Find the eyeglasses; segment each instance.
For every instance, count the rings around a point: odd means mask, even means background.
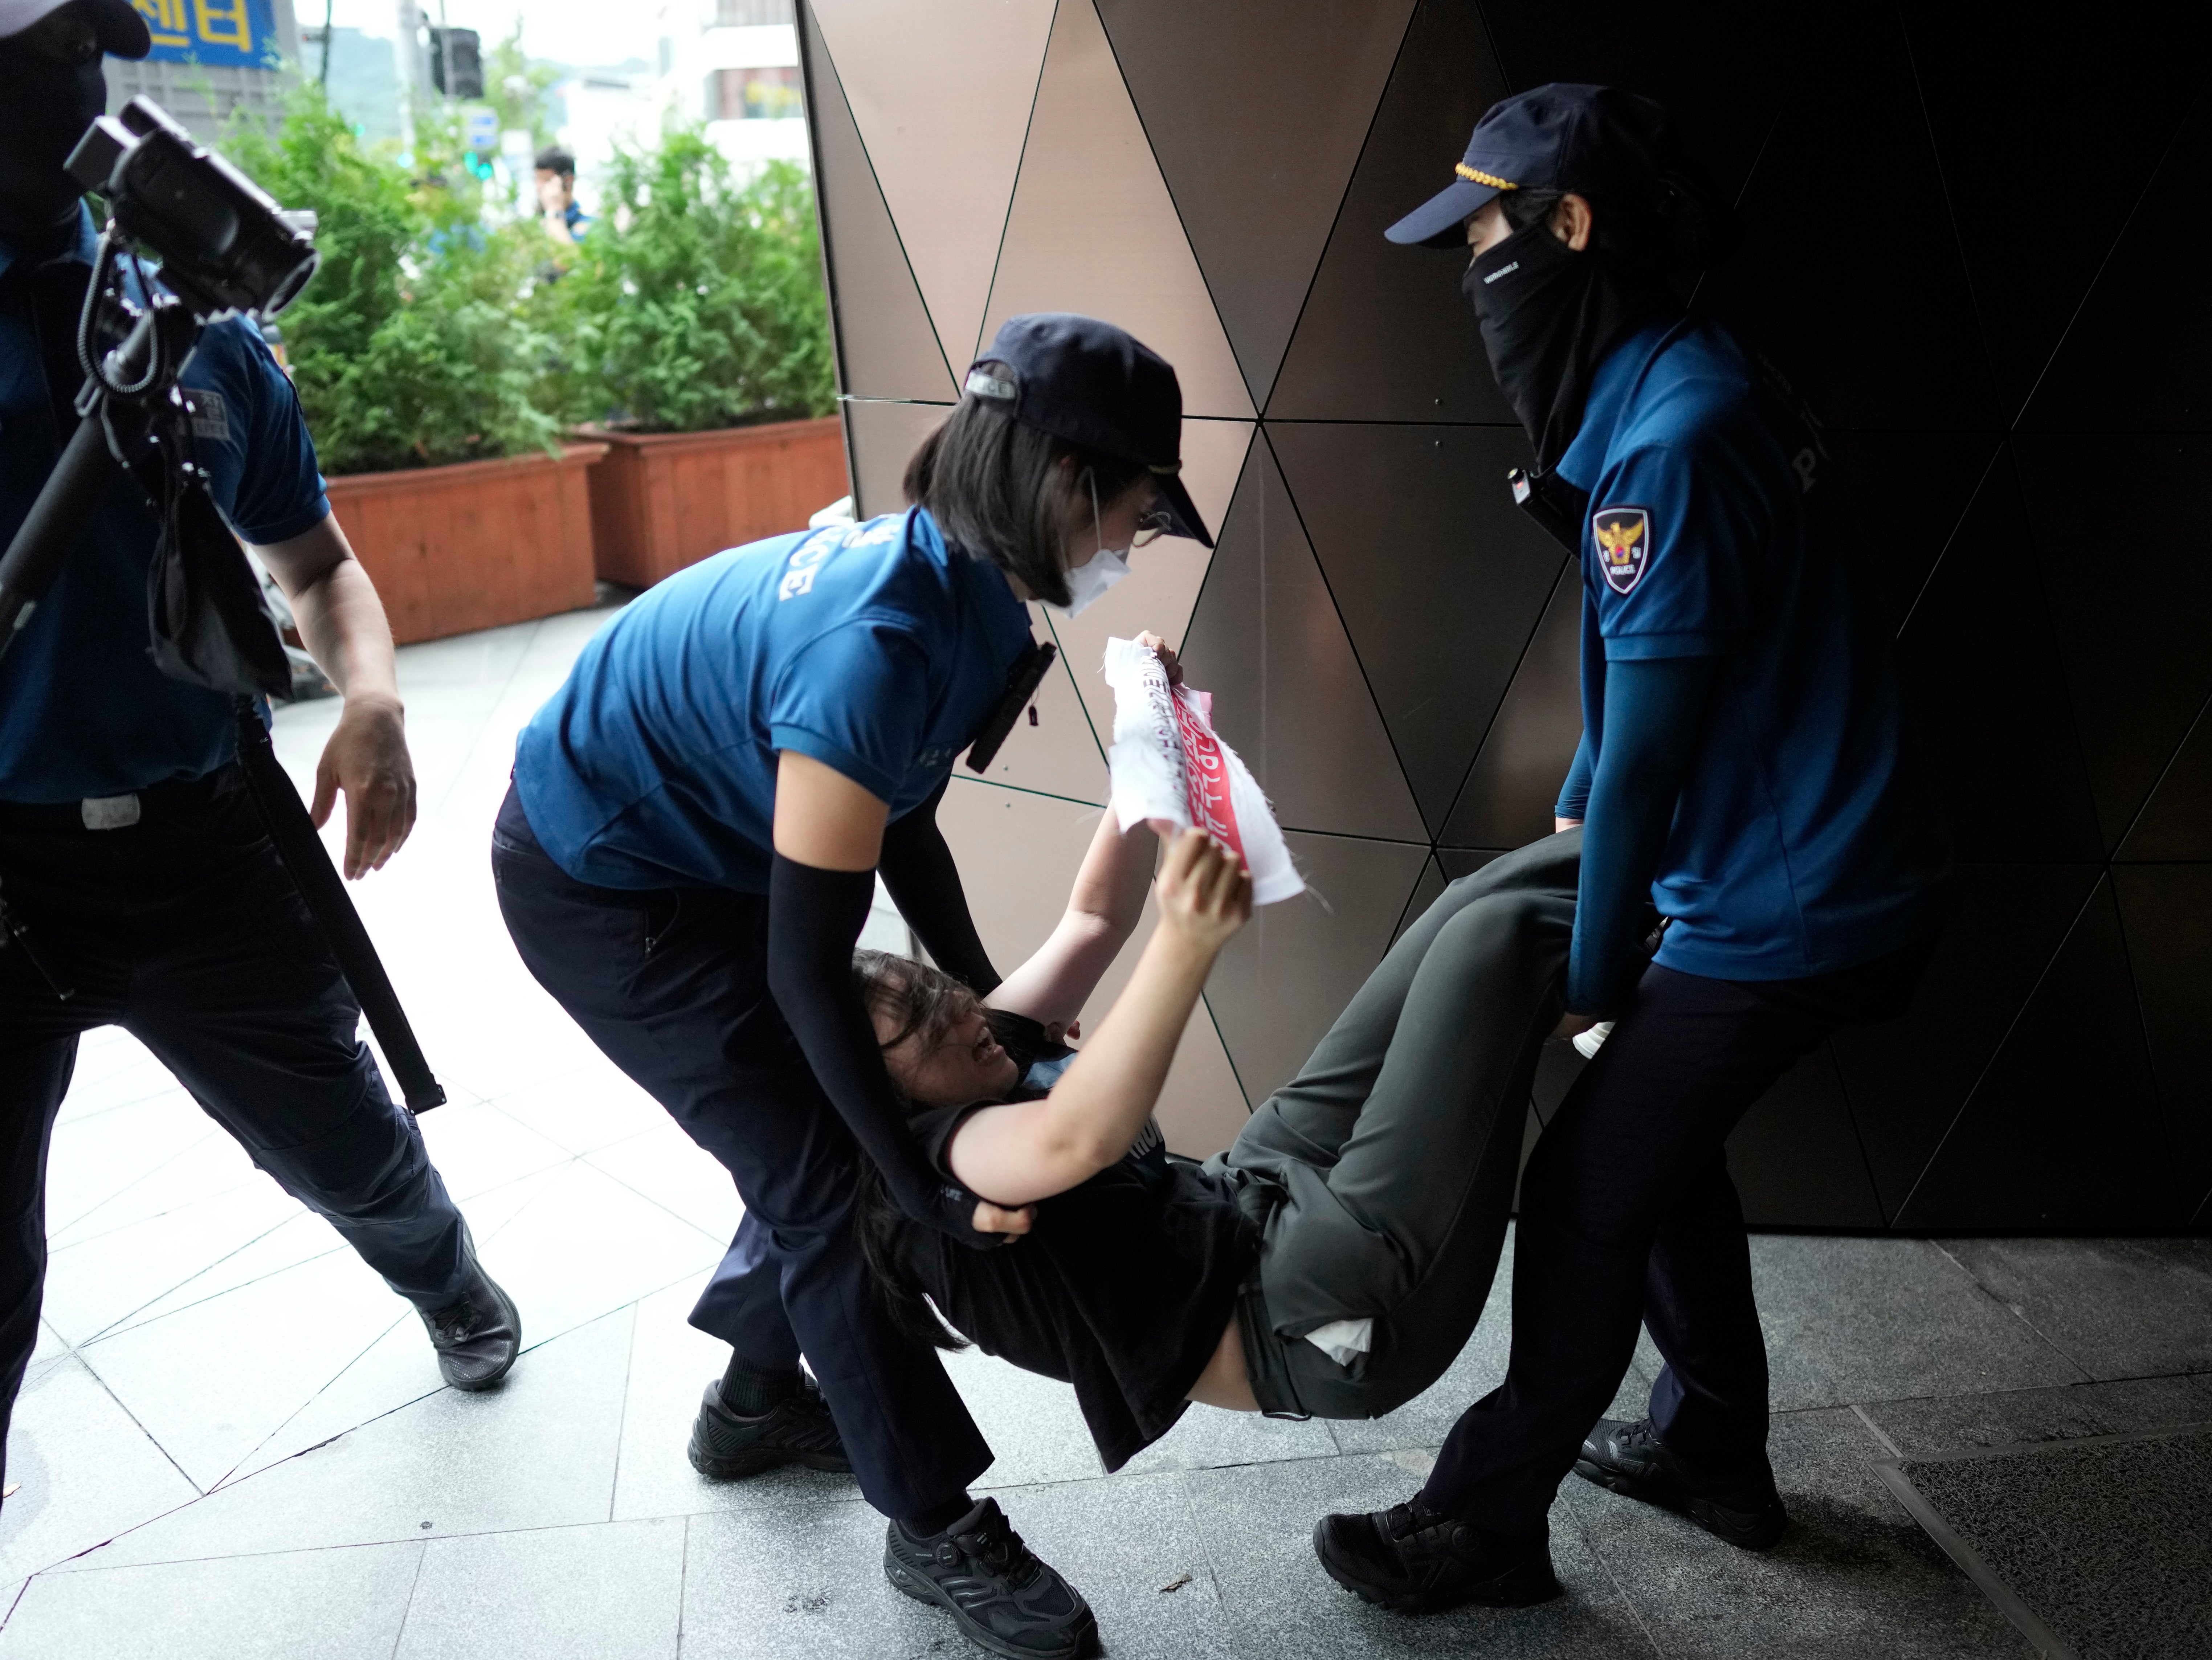
[[[1139,518],[1132,543],[1132,547],[1144,547],[1174,530],[1175,521],[1173,512],[1165,503],[1156,501],[1155,504]]]

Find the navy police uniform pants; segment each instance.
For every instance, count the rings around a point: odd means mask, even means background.
[[[1758,1468],[1768,1429],[1768,1374],[1741,1203],[1726,1167],[1724,1141],[1747,1110],[1789,1068],[1839,1027],[1901,1015],[1933,949],[1933,937],[1861,966],[1812,978],[1771,982],[1729,982],[1649,966],[1602,1048],[1585,1068],[1543,1133],[1524,1172],[1515,1245],[1510,1359],[1505,1381],[1460,1417],[1422,1492],[1435,1510],[1492,1531],[1523,1535],[1538,1532],[1585,1436],[1612,1401],[1632,1359],[1640,1321],[1667,1362],[1650,1393],[1649,1411],[1660,1439],[1689,1460],[1720,1471]]]
[[[264,829],[236,767],[142,792],[139,823],[88,830],[78,806],[0,806],[0,897],[25,921],[76,995],[64,1002],[16,946],[0,949],[0,1434],[35,1346],[46,1258],[44,1179],[52,1127],[70,1080],[80,1033],[111,1023],[131,1031],[285,1190],[319,1213],[401,1295],[427,1309],[451,1301],[466,1284],[466,1228],[426,1152],[413,1118],[392,1103],[359,1031],[359,1007]]]
[[[690,1318],[759,1368],[796,1369],[802,1353],[821,1385],[866,1499],[886,1515],[905,1517],[957,1498],[992,1457],[933,1352],[916,1348],[895,1330],[867,1274],[854,1225],[861,1152],[822,1090],[767,986],[767,897],[714,887],[620,891],[574,881],[542,850],[511,787],[494,831],[493,868],[504,917],[526,965],[602,1050],[731,1172],[747,1211],[727,1260]]]

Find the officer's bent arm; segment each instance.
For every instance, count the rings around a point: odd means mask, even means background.
[[[253,546],[254,552],[290,601],[305,647],[347,698],[380,699],[399,706],[393,642],[386,616],[371,581],[357,560],[334,514],[328,514],[307,532],[281,542]]]
[[[994,1243],[981,1230],[1012,1231],[994,1208],[971,1201],[933,1171],[907,1128],[906,1117],[884,1065],[874,1028],[853,982],[852,951],[868,914],[888,812],[886,803],[824,763],[787,750],[779,757],[769,890],[768,978],[769,989],[830,1101],[883,1176],[895,1201],[905,1214],[974,1246]]]
[[[345,697],[344,709],[319,763],[312,818],[319,826],[327,819],[339,792],[348,800],[345,875],[352,879],[385,864],[407,838],[416,818],[416,784],[404,730],[404,708],[397,685],[393,642],[386,615],[368,575],[356,559],[334,515],[327,514],[302,534],[252,550],[289,600],[305,647]]]
[[[949,775],[926,802],[889,825],[883,834],[878,869],[895,903],[937,965],[985,997],[1001,983],[976,931],[956,864],[935,818],[951,778]]]
[[[1639,958],[1635,949],[1642,908],[1660,865],[1680,793],[1699,741],[1714,672],[1714,659],[1700,657],[1607,662],[1602,739],[1592,778],[1585,825],[1566,1002],[1572,1013],[1604,1018],[1626,996]]]

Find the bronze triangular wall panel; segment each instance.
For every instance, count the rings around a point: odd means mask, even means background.
[[[1725,200],[1734,200],[1748,178],[1778,110],[1799,99],[1814,34],[1802,11],[1750,0],[1656,7],[1643,0],[1553,0],[1539,6],[1522,0],[1490,0],[1480,9],[1509,83],[1516,93],[1553,81],[1621,86],[1663,102],[1682,148],[1699,174]]]
[[[1582,583],[1578,562],[1558,557],[1551,592],[1439,837],[1447,847],[1516,847],[1552,832],[1557,798],[1582,735],[1579,659]]]
[[[2117,857],[2128,860],[2212,860],[2212,702],[2199,709],[2189,734],[2157,784],[2140,818],[2125,838]]]
[[[1431,856],[1425,846],[1289,832],[1285,841],[1313,891],[1287,901],[1261,908],[1224,951],[1209,980],[1206,997],[1245,1093],[1255,1109],[1294,1074],[1387,950],[1400,917]]]
[[[2167,11],[2160,21],[2154,51],[2136,27],[2056,30],[1991,26],[1989,14],[1972,8],[1911,7],[1900,10],[1941,168],[1942,185],[1969,271],[2005,412],[2017,413],[2047,365],[2188,111],[2203,78],[2203,55],[2175,38],[2192,11]],[[2096,99],[2096,143],[2053,143],[2053,112],[2087,107],[2086,88],[2125,85],[2125,96]],[[2056,203],[2064,203],[2065,232],[2021,258],[2021,228],[2046,216]],[[2171,258],[2171,225],[2156,233]]]
[[[2203,182],[2212,171],[2212,127],[2203,119],[2199,98],[2020,417],[2021,428],[2065,433],[2202,433],[2212,429],[2212,402],[2204,391],[2212,380],[2212,306],[2205,302],[2205,272],[2212,267],[2212,216],[2203,212]],[[2096,461],[2118,473],[2114,488],[2124,489],[2134,447],[2122,446]],[[2184,64],[2201,81],[2202,58],[2197,56]]]
[[[1993,434],[1875,430],[1829,431],[1825,436],[1861,532],[1862,544],[1883,593],[1893,629],[1901,629],[1942,555],[1956,532],[1985,473],[2002,449],[2002,439]]]
[[[842,391],[866,398],[952,401],[958,393],[873,173],[811,6],[801,2],[800,19],[820,183],[819,198],[826,265],[837,303],[832,309]]]
[[[1191,683],[1216,695],[1216,727],[1244,758],[1286,827],[1428,843],[1425,829],[1265,435],[1253,444],[1190,625],[1183,658]]]
[[[1528,462],[1528,447],[1518,429],[1402,425],[1271,423],[1267,429],[1291,495],[1431,836],[1439,831],[1554,585],[1560,561],[1559,547],[1515,507],[1504,478],[1508,468]],[[1376,491],[1374,479],[1392,478],[1389,491]]]
[[[1208,4],[1161,6],[1150,0],[1100,0],[1099,11],[1143,125],[1256,404],[1264,404],[1413,7],[1413,0],[1220,0]]]
[[[1905,46],[1893,13],[1874,11],[1836,17],[1788,96],[1741,201],[1741,246],[1705,276],[1698,302],[1734,323],[1768,356],[1830,427],[1997,430],[2001,414],[1967,277],[1944,204]],[[1895,251],[1904,267],[1892,276],[1870,248],[1856,258],[1844,252],[1872,194],[1882,201],[1881,248]],[[1885,182],[1911,179],[1915,188],[1888,188]]]
[[[1505,90],[1476,8],[1462,0],[1423,0],[1415,11],[1267,405],[1270,418],[1472,422],[1513,425],[1516,419],[1497,388],[1458,285],[1464,256],[1389,244],[1385,228],[1449,184],[1476,119]]]
[[[956,374],[965,374],[985,308],[1055,7],[1054,0],[935,0],[923,7],[902,0],[811,0],[886,203],[899,231],[946,358]]]
[[[1009,315],[1042,311],[1077,312],[1102,318],[1127,330],[1170,362],[1177,372],[1186,415],[1249,418],[1255,407],[1091,0],[1060,0],[984,321],[985,341]]]
[[[2101,877],[2072,931],[1895,1220],[1901,1227],[1996,1232],[2179,1227],[2187,1216],[2160,1114],[2118,913],[2109,882]]]
[[[2075,920],[2099,876],[2094,865],[1963,866],[1960,873],[1960,904],[1942,933],[1911,1012],[1901,1020],[1844,1029],[1832,1040],[1850,1104],[1884,1209],[1894,1218]]]
[[[2212,658],[2195,605],[2176,603],[2174,562],[2148,551],[2175,544],[2206,508],[2208,477],[2212,477],[2212,437],[2171,437],[2130,447],[2124,488],[2075,463],[2079,438],[2053,434],[2019,434],[2011,440],[2106,846],[2118,844],[2186,737],[2194,713],[2212,692]]]
[[[2063,661],[2041,581],[2016,471],[2002,461],[1988,471],[1965,520],[1930,579],[1900,640],[1921,743],[1946,804],[1959,856],[1971,860],[2097,861],[2105,850],[2066,689]]]
[[[1210,552],[1195,540],[1167,537],[1132,555],[1130,575],[1075,617],[1050,612],[1052,629],[1103,742],[1111,744],[1115,699],[1101,671],[1106,642],[1112,637],[1131,638],[1149,629],[1181,648],[1210,563]],[[1255,423],[1186,418],[1182,427],[1182,479],[1211,530],[1219,532],[1246,460]]]
[[[1861,1148],[1834,1056],[1825,1043],[1806,1056],[1750,1108],[1728,1140],[1728,1160],[1742,1201],[1746,1221],[1752,1226],[1780,1225],[1861,1230],[1881,1230],[1887,1223]]]
[[[856,515],[861,519],[903,510],[907,504],[902,482],[908,462],[923,439],[950,416],[951,405],[848,398],[840,404],[852,456]]]
[[[2212,1187],[2212,864],[2118,866],[2112,873],[2156,1081],[2160,1110],[2173,1152],[2185,1202]]]

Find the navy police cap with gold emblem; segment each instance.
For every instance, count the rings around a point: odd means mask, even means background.
[[[1649,99],[1611,87],[1553,82],[1491,106],[1477,123],[1453,184],[1389,228],[1385,235],[1394,243],[1447,247],[1464,244],[1463,221],[1501,194],[1516,189],[1582,193],[1597,199],[1648,192],[1658,171],[1654,158],[1665,141],[1666,116],[1661,106]]]

